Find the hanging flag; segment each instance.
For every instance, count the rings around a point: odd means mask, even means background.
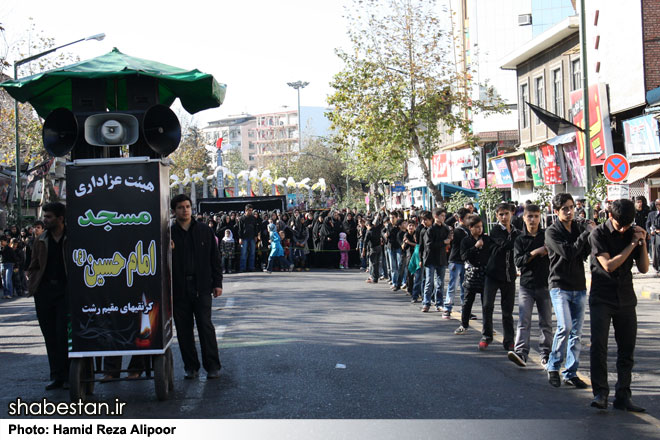
[[[223,138],[221,136],[216,142],[216,146],[219,151],[222,147]]]
[[[233,192],[234,194],[233,188],[224,188],[225,197],[232,197],[234,196]]]
[[[548,128],[558,135],[562,135],[567,133],[571,133],[576,130],[582,133],[583,129],[553,113],[550,112],[542,108],[532,104],[526,101],[525,103],[529,106],[538,119],[542,121]]]

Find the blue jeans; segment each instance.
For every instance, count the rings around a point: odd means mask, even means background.
[[[366,257],[363,257],[364,243],[361,239],[358,242],[358,250],[360,257],[360,268],[365,270],[368,266],[368,261]]]
[[[241,251],[240,264],[240,271],[243,272],[246,270],[246,262],[247,264],[247,270],[254,271],[255,253],[255,239],[253,238],[251,239],[242,239]]]
[[[401,265],[401,261],[402,253],[401,249],[389,249],[388,251],[390,263],[390,278],[392,282],[393,286],[400,287],[401,281],[399,278],[399,266]]]
[[[460,287],[460,292],[461,306],[464,301],[464,289],[463,285],[465,273],[465,267],[463,263],[450,262],[448,267],[449,269],[449,280],[444,303],[446,310],[450,312],[452,311],[454,297],[459,283]]]
[[[447,266],[427,265],[423,267],[425,279],[424,290],[423,305],[430,305],[433,299],[435,302],[437,307],[442,307],[443,303],[444,279]]]
[[[550,294],[557,321],[557,326],[547,367],[547,371],[559,371],[566,355],[565,370],[561,373],[566,380],[576,376],[579,364],[579,357],[581,349],[581,338],[586,301],[586,290],[570,291],[552,287]]]
[[[13,263],[2,263],[1,266],[3,288],[3,292],[4,296],[13,297]]]

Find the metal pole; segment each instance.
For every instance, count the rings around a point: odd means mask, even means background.
[[[585,168],[586,190],[587,194],[592,189],[591,174],[591,157],[590,130],[589,105],[589,93],[588,70],[587,55],[586,32],[586,21],[585,4],[586,0],[581,0],[580,25],[581,55],[583,82],[583,118],[585,161]],[[586,209],[587,218],[592,220],[592,208],[588,203]]]
[[[20,164],[21,160],[20,153],[19,130],[19,111],[18,100],[14,99],[15,127],[15,170],[16,174],[15,185],[16,209],[16,224],[19,230],[22,226],[22,207],[20,177]],[[18,63],[14,63],[14,80],[18,80]]]
[[[299,143],[298,152],[302,152],[302,136],[301,117],[300,96],[300,88],[297,88],[298,110],[298,119],[299,139]]]

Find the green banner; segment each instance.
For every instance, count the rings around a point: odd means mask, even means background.
[[[531,168],[533,179],[533,186],[538,187],[543,186],[544,182],[543,183],[543,178],[540,171],[535,152],[531,151],[525,151],[525,156],[526,162]]]

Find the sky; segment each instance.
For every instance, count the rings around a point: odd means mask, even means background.
[[[222,107],[197,113],[194,120],[202,127],[210,121],[244,112],[255,114],[284,110],[284,106],[294,110],[297,105],[297,93],[285,83],[300,80],[311,83],[301,91],[301,106],[326,106],[326,97],[333,92],[329,84],[334,74],[343,69],[334,49],[350,47],[346,33],[343,5],[350,0],[260,0],[238,1],[214,0],[164,1],[141,0],[104,2],[72,0],[3,0],[0,4],[0,22],[5,29],[5,46],[12,47],[18,40],[29,37],[30,17],[45,36],[54,38],[56,46],[102,32],[107,35],[103,41],[85,41],[64,49],[84,60],[104,54],[116,47],[123,53],[187,69],[196,69],[213,75],[217,81],[227,85],[226,97]],[[9,52],[8,61],[15,59]]]

